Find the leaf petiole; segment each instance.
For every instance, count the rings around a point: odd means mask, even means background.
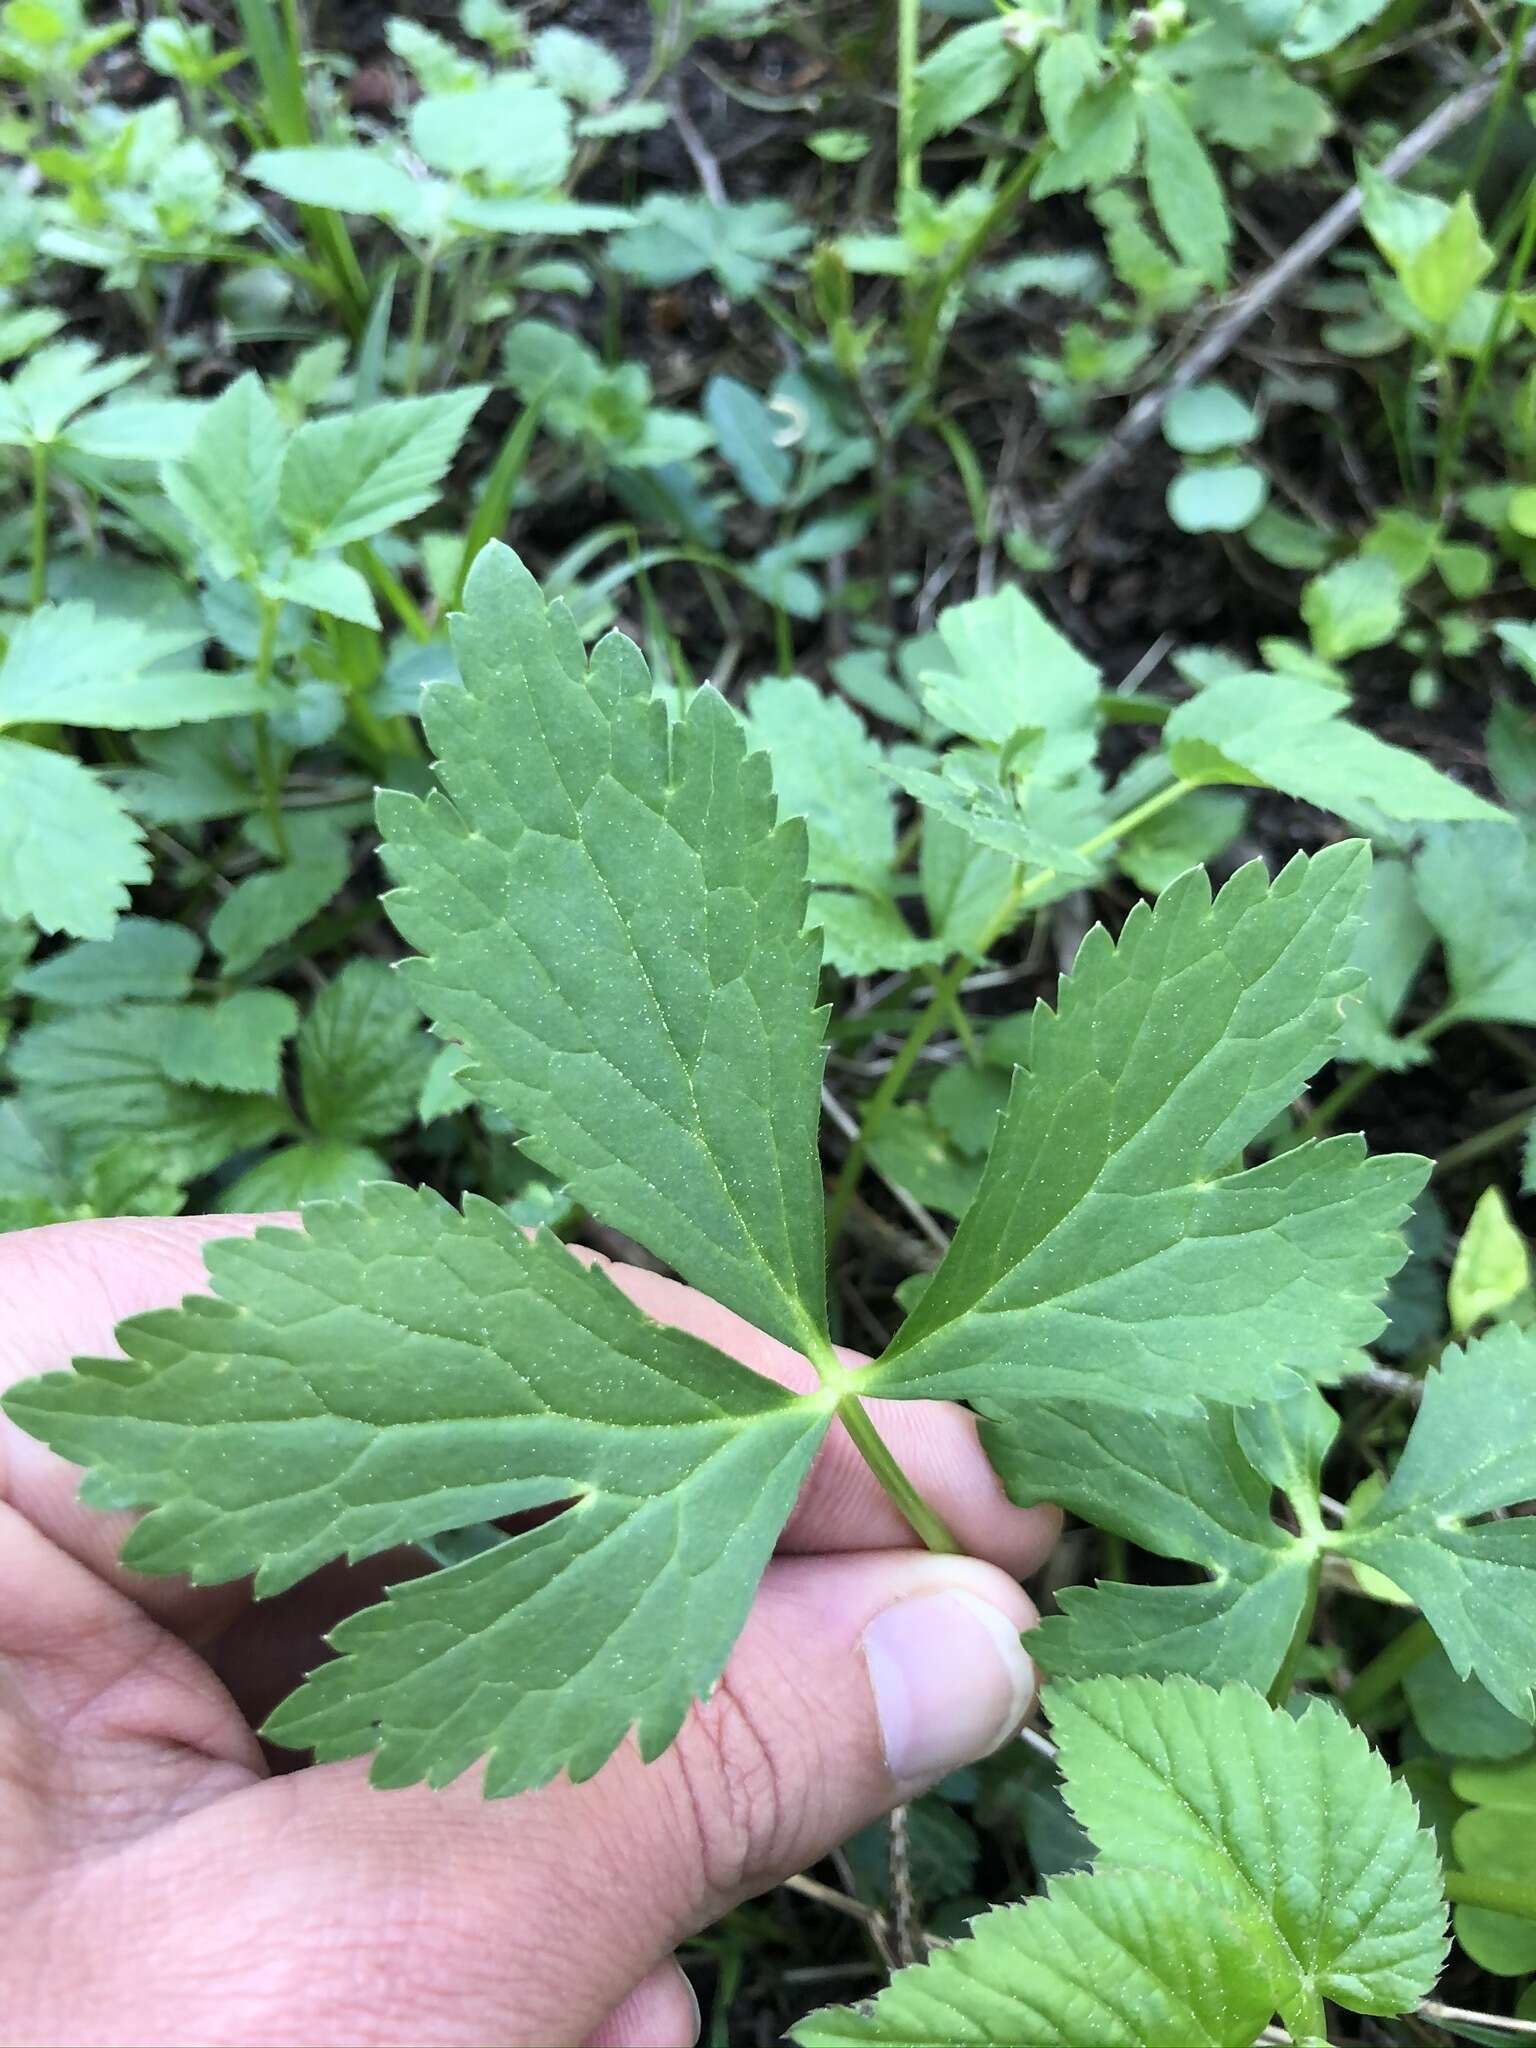
[[[931,1553],[946,1555],[963,1555],[963,1548],[937,1512],[923,1499],[881,1438],[862,1400],[853,1393],[844,1394],[835,1411],[860,1453],[889,1497]]]

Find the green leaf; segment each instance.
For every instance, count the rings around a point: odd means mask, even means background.
[[[1407,1787],[1393,1782],[1386,1764],[1330,1705],[1315,1702],[1296,1719],[1268,1708],[1259,1694],[1238,1686],[1215,1692],[1185,1679],[1097,1681],[1071,1687],[1053,1703],[1052,1718],[1070,1805],[1106,1860],[1170,1872],[1211,1892],[1248,1926],[1276,1989],[1278,2006],[1296,2037],[1323,2036],[1321,2000],[1329,1998],[1356,2012],[1393,2013],[1409,2009],[1431,1990],[1444,1954],[1444,1914],[1433,1837],[1421,1828]]]
[[[1389,561],[1375,554],[1350,557],[1310,580],[1303,593],[1301,609],[1316,651],[1325,661],[1345,661],[1358,652],[1391,642],[1404,623],[1403,583]]]
[[[416,225],[422,210],[421,189],[408,171],[388,160],[380,151],[359,146],[313,146],[256,152],[247,163],[247,175],[299,204],[379,217],[399,223],[408,233]]]
[[[782,505],[793,474],[793,460],[787,448],[780,446],[777,437],[785,425],[755,391],[735,378],[716,374],[705,387],[702,410],[714,431],[716,444],[749,499],[766,509]]]
[[[1152,205],[1165,235],[1178,256],[1215,289],[1225,288],[1232,225],[1220,181],[1174,90],[1143,79],[1135,97],[1143,144],[1143,169]]]
[[[1458,1337],[1465,1337],[1481,1322],[1512,1307],[1531,1288],[1531,1262],[1527,1244],[1514,1224],[1500,1189],[1491,1184],[1478,1199],[1456,1251],[1447,1287],[1447,1300],[1452,1327]]]
[[[1247,805],[1242,797],[1223,791],[1198,789],[1188,793],[1177,805],[1153,817],[1120,840],[1115,857],[1122,871],[1149,894],[1157,894],[1189,868],[1206,864],[1228,849],[1242,831],[1247,818]]]
[[[1169,445],[1181,453],[1206,455],[1245,445],[1259,435],[1261,423],[1258,411],[1221,382],[1204,382],[1175,393],[1163,414],[1162,431]]]
[[[531,55],[534,68],[543,81],[566,99],[589,109],[601,108],[620,98],[626,90],[627,78],[623,63],[599,41],[570,29],[556,26],[541,30],[532,40]]]
[[[1105,1584],[1063,1591],[1060,1615],[1048,1618],[1030,1636],[1031,1653],[1046,1671],[1067,1677],[1183,1673],[1215,1682],[1238,1678],[1266,1688],[1276,1676],[1304,1607],[1317,1548],[1319,1470],[1338,1423],[1318,1394],[1305,1390],[1278,1406],[1265,1426],[1288,1450],[1281,1478],[1305,1535],[1295,1535],[1275,1522],[1271,1505],[1277,1479],[1257,1414],[1216,1407],[1191,1417],[1147,1415],[1084,1404],[1038,1403],[982,1430],[985,1447],[1012,1499],[1024,1506],[1050,1500],[1160,1556],[1197,1562],[1211,1575],[1196,1584]]]
[[[1432,928],[1419,906],[1410,870],[1404,861],[1378,857],[1373,864],[1370,888],[1352,959],[1365,979],[1345,1010],[1342,1052],[1346,1057],[1399,1072],[1429,1059],[1429,1049],[1395,1035],[1395,1024],[1401,1007],[1417,979],[1435,939]]]
[[[809,843],[809,873],[812,881],[880,891],[895,859],[895,821],[891,787],[884,773],[884,753],[850,705],[823,694],[804,677],[772,677],[755,684],[747,695],[747,724],[752,741],[768,751],[780,815],[805,817]]]
[[[1450,323],[1494,264],[1494,253],[1481,234],[1476,208],[1469,193],[1462,191],[1435,232],[1399,266],[1399,277],[1410,302],[1433,326],[1444,327]]]
[[[939,634],[950,665],[926,667],[920,673],[925,709],[951,730],[977,741],[1003,747],[1021,728],[1039,728],[1047,737],[1040,765],[1048,773],[1063,774],[1084,766],[1091,759],[1095,742],[1100,674],[1017,587],[1009,585],[995,594],[946,608],[938,617]]]
[[[1097,926],[1084,941],[1054,1011],[1039,1005],[980,1191],[923,1299],[869,1377],[872,1391],[1007,1399],[1096,1398],[1135,1407],[1184,1406],[1197,1397],[1245,1402],[1331,1370],[1382,1327],[1375,1299],[1404,1254],[1397,1228],[1426,1171],[1419,1159],[1368,1159],[1355,1138],[1304,1145],[1249,1170],[1233,1169],[1242,1151],[1337,1046],[1340,999],[1354,982],[1346,963],[1368,874],[1367,851],[1356,841],[1292,861],[1271,885],[1256,862],[1241,870],[1213,902],[1205,873],[1193,870],[1128,918],[1117,945]]]
[[[381,1183],[354,1205],[314,1205],[304,1233],[266,1231],[209,1245],[208,1270],[220,1297],[128,1321],[117,1332],[129,1363],[92,1363],[12,1389],[5,1412],[90,1471],[85,1493],[95,1503],[149,1506],[126,1547],[136,1568],[214,1582],[255,1573],[258,1594],[277,1593],[336,1556],[361,1558],[471,1522],[572,1501],[563,1513],[465,1563],[402,1586],[334,1631],[338,1659],[317,1671],[268,1724],[274,1738],[332,1760],[377,1749],[375,1783],[448,1782],[484,1755],[491,1797],[595,1772],[632,1728],[645,1758],[657,1756],[717,1677],[829,1417],[828,1406],[756,1378],[691,1337],[647,1319],[597,1270],[584,1268],[550,1237],[529,1240],[506,1214],[472,1197],[462,1217],[436,1196]],[[259,1467],[235,1451],[256,1428],[266,1453]]]
[[[1529,1754],[1536,1742],[1531,1726],[1499,1704],[1476,1679],[1459,1677],[1442,1650],[1436,1647],[1410,1667],[1403,1677],[1403,1691],[1419,1733],[1434,1748],[1446,1757],[1484,1761],[1505,1760]]]
[[[919,146],[935,135],[947,133],[984,110],[1008,90],[1021,73],[1020,57],[1007,36],[1007,18],[1000,14],[991,19],[975,22],[946,36],[918,67],[912,118],[912,140]]]
[[[793,820],[775,827],[767,757],[749,755],[741,722],[711,689],[696,691],[681,717],[670,720],[632,643],[610,634],[587,661],[565,608],[546,608],[537,586],[511,551],[493,544],[476,559],[454,640],[465,685],[429,687],[423,713],[443,789],[427,800],[386,792],[379,801],[387,861],[403,886],[388,900],[400,932],[425,955],[402,971],[439,1033],[460,1040],[473,1059],[464,1083],[520,1126],[525,1151],[570,1185],[575,1198],[644,1243],[699,1287],[798,1348],[820,1341],[824,1293],[822,1190],[816,1147],[822,1056],[815,942],[804,937],[806,830]]]
[[[334,556],[298,557],[288,561],[279,573],[262,579],[262,592],[268,597],[295,604],[378,631],[381,624],[367,579],[358,570]]]
[[[1500,1703],[1529,1723],[1536,1712],[1536,1526],[1526,1517],[1480,1522],[1473,1518],[1536,1496],[1536,1337],[1506,1323],[1463,1348],[1450,1347],[1425,1381],[1423,1398],[1407,1443],[1386,1490],[1348,1536],[1349,1554],[1384,1574],[1421,1607],[1458,1675],[1473,1673]]]
[[[256,572],[274,553],[283,539],[276,506],[285,435],[278,413],[257,375],[248,371],[204,410],[189,444],[178,458],[162,465],[161,486],[207,553],[217,575],[231,578]]]
[[[820,930],[824,961],[843,975],[856,976],[913,969],[942,962],[952,949],[944,940],[918,938],[891,897],[838,890],[813,890],[808,903],[806,926]]]
[[[285,1120],[280,1106],[267,1098],[215,1092],[172,1083],[161,1070],[155,1046],[136,1005],[115,1009],[78,1009],[32,1026],[19,1040],[10,1062],[26,1104],[44,1124],[67,1134],[85,1153],[99,1153],[123,1140],[133,1140],[162,1158],[173,1157],[188,1180],[215,1169],[231,1155],[270,1141]]]
[[[1166,500],[1169,516],[1180,530],[1193,534],[1241,531],[1262,512],[1268,502],[1269,486],[1265,473],[1248,463],[1220,462],[1181,470],[1169,484]]]
[[[1193,1888],[1160,1872],[1117,1870],[1094,1876],[1074,1874],[1054,1879],[1043,1896],[982,1914],[960,1942],[934,1951],[925,1965],[903,1969],[867,2008],[828,2008],[800,2022],[791,2032],[800,2048],[1038,2048],[1244,2048],[1258,2037],[1275,2008],[1275,1995],[1243,1925]]]
[[[148,1005],[139,1015],[162,1072],[173,1081],[200,1087],[249,1094],[274,1094],[280,1085],[283,1044],[298,1027],[298,1010],[290,997],[271,989],[242,990],[214,1004]]]
[[[1428,833],[1412,866],[1419,903],[1442,942],[1455,1013],[1457,1017],[1536,1025],[1536,950],[1529,941],[1536,924],[1536,840],[1518,828],[1507,825],[1461,824]]]
[[[1064,121],[1056,150],[1047,154],[1031,189],[1036,199],[1067,191],[1097,190],[1128,174],[1135,160],[1138,142],[1137,105],[1131,85],[1123,76],[1114,76],[1102,85],[1090,87],[1071,100],[1071,113]]]
[[[18,622],[0,665],[0,726],[34,723],[73,724],[119,730],[153,729],[223,717],[253,709],[259,700],[247,677],[164,666],[187,649],[186,633],[176,629],[156,630],[136,620],[99,615],[89,602],[44,605]]]
[[[223,958],[228,974],[242,974],[272,948],[287,940],[331,901],[346,879],[350,859],[345,837],[324,819],[310,820],[311,829],[301,832],[298,819],[290,815],[286,823],[294,858],[288,863],[243,879],[217,909],[208,927],[208,939]]]
[[[455,178],[482,175],[499,191],[537,194],[564,181],[575,157],[570,112],[558,93],[533,82],[528,74],[510,73],[470,90],[430,95],[417,101],[409,116],[410,137],[419,156],[434,169]]]
[[[1384,817],[1410,822],[1501,818],[1505,815],[1416,756],[1387,743],[1348,721],[1348,698],[1327,686],[1275,674],[1243,674],[1214,683],[1174,710],[1163,733],[1174,772],[1193,783],[1245,783],[1272,787],[1371,829]]]
[[[706,199],[657,192],[644,201],[634,226],[614,236],[607,247],[610,261],[620,273],[650,287],[669,287],[710,270],[731,298],[746,298],[769,281],[776,265],[796,255],[810,239],[812,231],[783,200],[769,199],[718,205]]]
[[[488,393],[480,384],[429,397],[383,402],[367,409],[308,422],[296,431],[283,457],[279,501],[283,519],[308,550],[317,551],[364,540],[417,516],[436,501],[441,482],[472,420]]]
[[[149,363],[145,356],[120,356],[101,361],[95,344],[71,339],[33,352],[8,381],[0,384],[0,444],[18,446],[52,443],[60,438],[68,421],[77,413],[139,374]]]
[[[102,782],[73,757],[0,737],[0,914],[16,919],[29,918],[44,932],[65,931],[81,938],[104,939],[110,935],[119,912],[128,907],[128,886],[149,880],[151,868],[139,829]]]
[[[1294,1721],[1244,1686],[1213,1690],[1186,1680],[1106,1679],[1051,1689],[1051,1708],[1068,1802],[1100,1848],[1095,1871],[1054,1880],[1044,1896],[982,1916],[970,1936],[900,1973],[870,2007],[818,2012],[793,2030],[799,2048],[935,2048],[935,2044],[1004,2044],[1022,2048],[1248,2048],[1278,2008],[1296,2040],[1322,2041],[1325,1997],[1353,2011],[1388,2014],[1409,2010],[1431,1989],[1444,1953],[1444,1914],[1433,1835],[1419,1827],[1411,1795],[1341,1716],[1319,1702]]]
[[[1501,796],[1513,811],[1523,815],[1527,823],[1536,822],[1536,710],[1524,711],[1503,698],[1496,703],[1486,731],[1486,744],[1489,769]]]
[[[421,1014],[397,973],[382,962],[365,958],[351,960],[313,1002],[297,1038],[304,1111],[315,1130],[331,1141],[350,1142],[389,1136],[413,1120],[434,1050],[423,1029]]]
[[[379,1154],[370,1147],[318,1139],[287,1145],[263,1158],[221,1193],[217,1207],[228,1214],[261,1213],[296,1209],[309,1201],[357,1198],[366,1183],[391,1179],[389,1168]]]
[[[184,927],[141,917],[119,918],[110,939],[83,941],[27,966],[12,983],[17,992],[60,1007],[94,1008],[132,1000],[175,1002],[189,993],[202,946],[197,935]]]
[[[982,1170],[976,1160],[961,1158],[948,1144],[924,1104],[904,1103],[895,1105],[869,1143],[868,1155],[880,1175],[924,1205],[956,1217],[962,1215],[976,1192]]]

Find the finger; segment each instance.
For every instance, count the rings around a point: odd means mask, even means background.
[[[905,1472],[954,1533],[963,1550],[1022,1578],[1036,1570],[1058,1537],[1062,1518],[1054,1507],[1021,1509],[1010,1502],[980,1444],[975,1417],[951,1402],[876,1400],[866,1402],[871,1418]],[[811,1553],[911,1546],[917,1539],[841,1426],[835,1427],[814,1466],[781,1541],[781,1550]],[[686,1330],[780,1384],[808,1392],[816,1386],[816,1374],[807,1360],[718,1304],[672,1279],[635,1267],[605,1262],[610,1278],[648,1315]],[[842,1361],[853,1368],[868,1363],[861,1354],[840,1348]]]
[[[0,1391],[32,1375],[63,1368],[77,1355],[120,1357],[114,1326],[125,1317],[173,1304],[188,1294],[208,1291],[201,1249],[209,1239],[296,1221],[291,1215],[113,1219],[46,1226],[0,1236]],[[116,1556],[136,1517],[88,1510],[77,1500],[80,1472],[0,1416],[0,1492],[43,1536],[131,1597],[156,1619],[190,1637],[218,1628],[247,1601],[245,1588],[192,1588],[180,1579],[153,1578],[122,1569]]]
[[[323,1766],[253,1788],[163,1837],[182,1868],[219,1867],[193,1928],[182,1922],[174,1955],[150,1933],[134,1958],[135,2011],[150,2015],[174,1999],[177,2041],[217,2018],[196,1999],[235,1996],[248,2039],[354,2039],[363,2000],[387,1976],[390,2031],[374,2042],[580,2044],[684,1941],[740,1901],[814,1862],[882,1812],[1007,1739],[1030,1702],[1033,1673],[1017,1637],[1034,1612],[1014,1582],[981,1562],[897,1552],[774,1562],[723,1681],[663,1756],[648,1766],[626,1747],[593,1780],[486,1803],[471,1778],[445,1790],[374,1791],[360,1763]],[[284,1935],[257,1988],[284,2020],[281,2035],[245,1987],[229,1985],[229,1961],[279,1923]]]
[[[693,2048],[701,2032],[701,2016],[697,1997],[685,1973],[674,1959],[654,1970],[589,2036],[585,2048]]]

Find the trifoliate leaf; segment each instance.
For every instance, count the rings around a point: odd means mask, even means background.
[[[277,509],[279,477],[285,438],[278,412],[257,375],[246,372],[203,412],[193,438],[179,458],[162,465],[161,486],[207,553],[216,573],[230,578],[255,572],[271,557],[283,539]]]
[[[417,516],[436,501],[441,482],[471,421],[488,393],[486,386],[471,386],[428,397],[399,400],[308,422],[293,435],[282,461],[279,503],[284,521],[309,550],[339,547],[371,537]]]
[[[1395,1034],[1395,1024],[1402,1004],[1415,983],[1434,941],[1434,932],[1420,909],[1409,868],[1403,861],[1379,857],[1374,862],[1368,895],[1352,958],[1365,980],[1344,1007],[1343,1056],[1399,1072],[1430,1058],[1428,1049]]]
[[[1483,1522],[1473,1518],[1536,1496],[1536,1337],[1507,1324],[1461,1349],[1450,1347],[1425,1382],[1423,1399],[1402,1455],[1386,1489],[1366,1516],[1348,1532],[1348,1553],[1381,1572],[1419,1604],[1458,1674],[1474,1673],[1501,1704],[1527,1721],[1536,1720],[1536,1523],[1525,1517]]]
[[[139,374],[149,364],[145,356],[120,356],[101,361],[96,345],[80,340],[69,340],[32,352],[8,381],[0,384],[0,444],[20,447],[57,441],[74,415]]]
[[[1491,1184],[1478,1199],[1456,1251],[1447,1288],[1447,1302],[1455,1335],[1465,1337],[1482,1321],[1510,1308],[1531,1286],[1530,1251],[1511,1217],[1500,1188]]]
[[[259,701],[248,678],[236,674],[199,671],[186,659],[180,668],[166,665],[187,649],[187,634],[177,629],[157,631],[136,620],[98,614],[91,604],[84,601],[44,605],[18,623],[0,666],[0,727],[30,723],[60,723],[120,730],[153,729],[219,718],[253,710]]]
[[[570,111],[558,94],[532,81],[528,74],[505,73],[471,90],[430,95],[417,101],[408,118],[412,144],[425,163],[453,178],[483,174],[500,192],[535,195],[561,183],[571,166],[574,150]]]
[[[891,786],[884,773],[884,753],[851,706],[838,699],[824,696],[807,678],[791,676],[765,679],[752,687],[747,696],[747,722],[752,742],[768,751],[780,816],[805,817],[809,843],[809,874],[811,881],[881,891],[895,858],[895,820]]]
[[[1381,816],[1409,822],[1501,818],[1505,815],[1416,756],[1386,743],[1347,719],[1348,700],[1337,690],[1289,676],[1253,673],[1215,682],[1175,709],[1164,728],[1165,743],[1175,772],[1193,783],[1248,783],[1272,787],[1370,828]]]
[[[188,1181],[214,1169],[233,1154],[269,1142],[286,1120],[281,1107],[269,1098],[222,1093],[173,1083],[164,1073],[136,1005],[110,1009],[78,1009],[32,1026],[20,1039],[10,1060],[25,1106],[40,1122],[69,1136],[84,1154],[100,1153],[122,1140],[133,1140],[162,1159],[175,1157]]]
[[[64,931],[83,938],[105,939],[129,901],[128,886],[150,879],[150,861],[138,827],[97,776],[70,755],[0,737],[0,914],[16,919],[29,918],[44,932]]]
[[[130,1000],[174,1002],[188,994],[202,948],[195,933],[182,926],[136,916],[119,919],[110,939],[82,941],[25,968],[14,980],[14,989],[35,999],[63,1007],[98,1007]]]
[[[608,246],[609,260],[620,273],[650,287],[667,287],[711,270],[729,297],[746,298],[769,281],[775,265],[796,255],[813,233],[783,200],[759,199],[739,204],[716,204],[707,199],[658,192],[644,201],[634,226],[612,237]]]
[[[167,1078],[190,1086],[259,1095],[274,1094],[281,1080],[282,1047],[298,1026],[298,1009],[290,997],[271,989],[242,990],[215,1004],[148,1005],[138,1016]]]
[[[567,1501],[564,1513],[466,1563],[401,1586],[334,1632],[339,1659],[323,1667],[272,1718],[273,1737],[335,1759],[377,1749],[376,1783],[447,1782],[484,1755],[492,1796],[596,1771],[632,1727],[646,1758],[659,1754],[721,1669],[829,1416],[828,1405],[757,1378],[684,1333],[648,1321],[598,1270],[584,1268],[553,1238],[530,1239],[495,1206],[472,1199],[462,1216],[434,1195],[380,1183],[355,1205],[314,1205],[304,1233],[266,1231],[208,1247],[209,1272],[220,1296],[129,1321],[117,1333],[129,1363],[93,1363],[12,1389],[6,1412],[91,1472],[84,1490],[93,1503],[149,1506],[126,1549],[136,1568],[213,1582],[255,1573],[258,1593],[276,1593],[336,1556],[359,1558],[457,1526]]]
[[[985,2048],[1248,2048],[1278,2009],[1296,2040],[1322,2041],[1325,1997],[1357,2012],[1408,2011],[1431,1988],[1444,1953],[1444,1915],[1433,1835],[1419,1827],[1411,1796],[1338,1713],[1318,1703],[1295,1721],[1243,1686],[1216,1691],[1193,1682],[1105,1679],[1051,1689],[1051,1704],[1068,1802],[1100,1848],[1094,1872],[1055,1879],[1044,1896],[982,1916],[967,1937],[900,1973],[870,2006],[817,2012],[793,2030],[799,2048]]]
[[[1475,824],[1429,832],[1413,864],[1414,883],[1420,905],[1442,942],[1455,1014],[1461,1018],[1536,1025],[1536,949],[1530,942],[1536,923],[1536,838],[1516,827]]]
[[[1162,1681],[1101,1679],[1067,1688],[1053,1701],[1052,1718],[1070,1805],[1108,1863],[1162,1870],[1200,1885],[1249,1926],[1289,2028],[1297,2038],[1323,2038],[1321,2001],[1329,1998],[1356,2012],[1395,2013],[1409,2008],[1431,1990],[1444,1954],[1444,1913],[1433,1837],[1420,1827],[1408,1787],[1393,1782],[1386,1764],[1332,1706],[1317,1701],[1296,1719],[1268,1708],[1260,1695],[1240,1686],[1214,1692],[1185,1678]]]
[[[1244,1402],[1331,1370],[1382,1326],[1375,1300],[1403,1254],[1397,1228],[1426,1172],[1422,1160],[1366,1157],[1357,1139],[1304,1145],[1246,1171],[1233,1162],[1337,1044],[1340,1000],[1354,981],[1346,963],[1369,870],[1366,850],[1356,841],[1293,861],[1271,885],[1256,862],[1241,870],[1213,902],[1204,872],[1192,871],[1128,918],[1117,945],[1098,927],[1085,939],[1054,1011],[1040,1004],[980,1191],[922,1301],[869,1377],[872,1390],[976,1397],[1097,1398],[1140,1408],[1206,1398]]]
[[[712,690],[699,690],[677,720],[653,696],[645,663],[631,642],[610,634],[587,661],[565,608],[550,607],[511,550],[494,545],[477,558],[454,639],[465,684],[428,688],[423,718],[439,764],[440,793],[426,800],[388,792],[379,800],[387,860],[402,885],[389,902],[400,931],[426,956],[401,970],[439,1032],[460,1041],[473,1058],[464,1082],[524,1130],[523,1148],[612,1225],[638,1238],[696,1285],[797,1347],[818,1341],[824,1299],[822,1189],[816,1146],[822,1054],[815,941],[804,936],[806,828],[793,819],[775,828],[768,758],[750,754],[740,720]]]
[[[1015,2048],[1248,2048],[1275,2010],[1276,1996],[1244,1926],[1196,1888],[1160,1872],[1116,1870],[1093,1876],[1074,1874],[1054,1879],[1046,1893],[1022,1905],[999,1907],[975,1919],[966,1938],[901,1971],[868,2007],[828,2009],[811,2015],[791,2031],[799,2048]]]
[[[1337,1425],[1331,1408],[1310,1389],[1277,1406],[1270,1434],[1283,1432],[1291,1458],[1286,1478],[1302,1535],[1279,1526],[1271,1510],[1276,1478],[1252,1414],[1219,1407],[1192,1417],[1146,1415],[1083,1404],[1036,1403],[999,1424],[983,1424],[984,1444],[1012,1499],[1024,1505],[1050,1500],[1158,1555],[1196,1561],[1210,1571],[1209,1581],[1186,1585],[1105,1583],[1060,1594],[1061,1611],[1030,1634],[1031,1653],[1045,1670],[1065,1676],[1185,1673],[1214,1682],[1238,1678],[1266,1688],[1278,1672],[1303,1608],[1319,1546],[1318,1472]]]
[[[1328,662],[1342,662],[1361,651],[1388,643],[1400,629],[1405,617],[1403,582],[1389,561],[1379,554],[1349,557],[1311,579],[1302,595],[1301,612],[1310,632],[1315,653]]]
[[[383,962],[364,958],[350,961],[314,1001],[298,1034],[298,1053],[301,1087],[306,1116],[316,1131],[331,1141],[352,1142],[391,1135],[413,1120],[434,1049],[423,1028],[421,1014],[397,973]]]

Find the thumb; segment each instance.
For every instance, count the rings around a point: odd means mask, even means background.
[[[325,1983],[338,1945],[354,1955],[353,1977],[387,1970],[393,1996],[388,2041],[581,2043],[683,1942],[745,1898],[816,1862],[864,1824],[1008,1740],[1033,1702],[1033,1669],[1018,1637],[1037,1617],[1023,1591],[998,1568],[973,1560],[888,1551],[774,1561],[720,1685],[691,1714],[674,1746],[648,1765],[628,1746],[587,1783],[560,1782],[510,1800],[485,1802],[471,1779],[443,1791],[375,1792],[357,1764],[326,1765],[256,1788],[279,1832],[288,1905],[283,1974],[292,1986]],[[264,1843],[249,1818],[233,1834],[263,1887]],[[292,1891],[303,1875],[315,1912],[293,1911]],[[305,2021],[335,2026],[330,2007]]]

